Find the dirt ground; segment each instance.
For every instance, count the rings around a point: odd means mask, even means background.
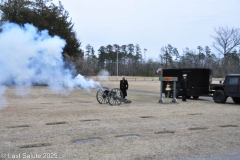
[[[6,88],[5,97],[8,103],[8,107],[0,111],[0,159],[52,159],[111,160],[115,159],[120,160],[130,160],[134,159],[138,160],[153,159],[194,159],[212,156],[223,156],[240,155],[240,106],[229,102],[225,104],[216,104],[211,100],[202,99],[196,100],[189,99],[186,103],[178,99],[178,104],[162,104],[158,103],[160,96],[154,92],[159,92],[161,83],[157,80],[139,80],[129,79],[129,89],[127,99],[132,100],[129,104],[123,103],[119,106],[111,106],[108,104],[99,104],[96,99],[97,88],[93,89],[89,92],[81,89],[76,89],[70,92],[68,96],[52,93],[48,87],[35,86],[21,91],[25,93],[24,97],[18,96],[14,93],[19,89],[12,87]],[[100,81],[102,86],[113,88],[119,88],[119,79],[107,81]],[[171,99],[164,98],[165,102],[171,102]],[[134,90],[141,90],[139,93]]]

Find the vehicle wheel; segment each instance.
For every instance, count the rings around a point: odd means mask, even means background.
[[[109,89],[107,87],[103,87],[101,88],[97,91],[97,92],[96,96],[97,100],[100,104],[104,104],[108,103],[108,93]]]
[[[115,88],[111,90],[108,95],[108,101],[111,106],[114,106],[121,105],[121,104],[123,100],[123,94],[121,90],[117,88]]]
[[[234,97],[232,97],[232,98],[234,102],[234,103],[239,104],[240,104],[240,98]]]
[[[197,100],[199,97],[200,96],[193,96],[193,99]]]
[[[170,95],[169,98],[172,98],[173,96],[173,91],[170,91]]]
[[[213,99],[215,103],[225,103],[227,98],[225,95],[225,94],[222,90],[218,90],[214,92]]]

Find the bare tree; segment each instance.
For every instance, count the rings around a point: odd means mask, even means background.
[[[228,28],[227,26],[225,27],[220,27],[217,29],[215,29],[216,35],[211,37],[214,38],[215,42],[213,43],[213,47],[222,54],[223,54],[225,58],[233,49],[240,46],[240,32],[239,28]]]

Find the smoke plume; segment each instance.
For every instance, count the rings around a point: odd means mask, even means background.
[[[62,93],[66,91],[66,87],[68,91],[74,90],[72,88],[78,87],[83,88],[89,91],[93,86],[97,86],[100,84],[92,80],[87,80],[80,74],[73,78],[71,69],[64,68],[64,63],[63,59],[62,54],[63,49],[66,43],[64,40],[57,36],[50,36],[47,30],[39,31],[37,28],[30,24],[25,24],[23,27],[13,23],[5,22],[2,27],[2,31],[0,33],[0,72],[0,110],[6,107],[7,103],[3,96],[6,89],[4,86],[13,85],[22,89],[38,84],[39,85],[47,85],[53,92],[58,93]],[[24,96],[24,92],[21,91],[22,96]],[[18,95],[20,93],[15,93]]]
[[[99,76],[97,76],[100,81],[108,81],[108,78],[110,74],[107,70],[101,70],[98,75]]]

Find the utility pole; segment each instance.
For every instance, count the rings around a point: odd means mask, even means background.
[[[117,77],[118,75],[118,50],[116,51],[117,53]]]
[[[113,45],[113,48],[112,48],[115,52],[116,50],[117,55],[116,66],[116,72],[118,77],[118,46],[117,45]]]
[[[147,49],[144,49],[144,62],[146,59],[146,53]]]

